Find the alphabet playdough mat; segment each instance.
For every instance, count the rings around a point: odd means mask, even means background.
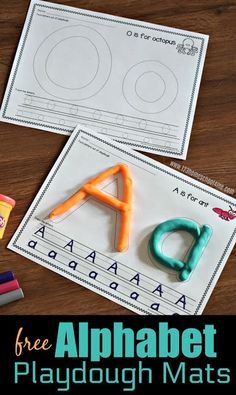
[[[236,201],[231,198],[178,172],[127,148],[105,136],[99,135],[86,128],[81,129],[77,127],[69,139],[9,244],[10,249],[50,269],[95,292],[140,314],[201,314],[235,243],[236,225],[235,213]],[[152,234],[157,225],[176,218],[182,218],[194,221],[201,228],[205,225],[211,228],[212,233],[196,267],[187,281],[180,281],[176,270],[166,267],[155,260],[149,249],[149,242]],[[91,196],[87,196],[69,210],[53,219],[49,219],[48,215],[57,206],[79,190],[88,180],[121,163],[127,165],[133,179],[133,191],[132,200],[133,210],[129,235],[128,248],[123,252],[117,252],[117,237],[119,233],[120,212],[112,207]],[[192,235],[185,231],[175,231],[164,234],[159,247],[163,254],[185,261],[194,241]],[[105,179],[98,187],[102,192],[122,200],[124,178],[120,172]]]

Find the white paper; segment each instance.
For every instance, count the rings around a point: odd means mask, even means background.
[[[32,0],[22,34],[10,76],[1,110],[1,120],[58,133],[69,134],[77,124],[85,125],[102,134],[106,135],[135,149],[183,159],[186,157],[208,40],[207,35],[177,29],[56,4]]]
[[[88,129],[80,130],[76,128],[46,179],[10,243],[9,248],[42,265],[140,314],[200,314],[204,308],[218,278],[235,243],[236,219],[229,219],[228,210],[236,209],[236,200],[171,169],[108,138],[95,133]],[[133,216],[128,251],[120,253],[115,250],[115,240],[119,227],[119,213],[93,198],[88,198],[74,206],[70,211],[52,220],[46,219],[50,211],[81,188],[85,182],[118,163],[126,163],[129,167],[134,181]],[[148,243],[151,235],[156,226],[164,221],[178,217],[192,219],[202,227],[205,223],[212,228],[213,233],[196,267],[188,281],[182,282],[178,280],[177,272],[166,268],[154,260],[149,252]],[[164,254],[178,258],[184,259],[193,241],[187,232],[172,232],[163,238],[161,247]],[[117,175],[104,181],[100,188],[105,192],[121,198],[122,188],[122,178]],[[111,288],[111,283],[118,283],[116,291]]]

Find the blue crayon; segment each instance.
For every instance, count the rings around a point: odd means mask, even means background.
[[[15,278],[14,274],[12,273],[14,272],[8,271],[6,272],[0,273],[0,284],[10,281],[14,280]]]

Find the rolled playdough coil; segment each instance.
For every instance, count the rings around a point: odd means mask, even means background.
[[[154,230],[150,239],[149,244],[150,250],[154,258],[159,262],[165,266],[175,270],[179,271],[179,279],[182,281],[186,281],[189,277],[201,258],[201,255],[210,238],[212,233],[212,229],[207,225],[205,225],[201,228],[195,221],[183,218],[176,218],[164,222],[158,225]],[[189,253],[187,261],[185,262],[182,261],[163,254],[160,248],[160,243],[161,239],[165,233],[178,230],[182,230],[190,233],[195,238],[195,242]]]
[[[55,217],[63,214],[70,209],[76,204],[89,195],[90,195],[106,204],[110,205],[116,209],[120,210],[121,214],[120,228],[117,246],[117,250],[120,252],[125,251],[128,247],[129,233],[132,214],[132,206],[133,184],[132,176],[127,165],[122,163],[115,166],[104,171],[88,181],[81,188],[81,189],[64,202],[52,210],[49,214],[49,218],[53,219]],[[124,183],[123,200],[120,200],[101,191],[97,186],[101,182],[113,175],[120,172],[123,174]]]

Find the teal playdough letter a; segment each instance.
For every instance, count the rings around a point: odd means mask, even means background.
[[[203,225],[202,230],[197,223],[191,220],[182,218],[177,218],[162,223],[155,228],[152,234],[149,245],[151,253],[156,260],[167,267],[179,271],[179,279],[182,281],[186,281],[189,277],[192,272],[195,268],[201,256],[203,251],[209,240],[212,234],[211,228],[207,225]],[[161,252],[159,245],[161,239],[165,233],[175,231],[179,231],[177,230],[182,230],[190,233],[194,237],[196,241],[191,250],[188,257],[187,262],[182,261],[165,255]]]

